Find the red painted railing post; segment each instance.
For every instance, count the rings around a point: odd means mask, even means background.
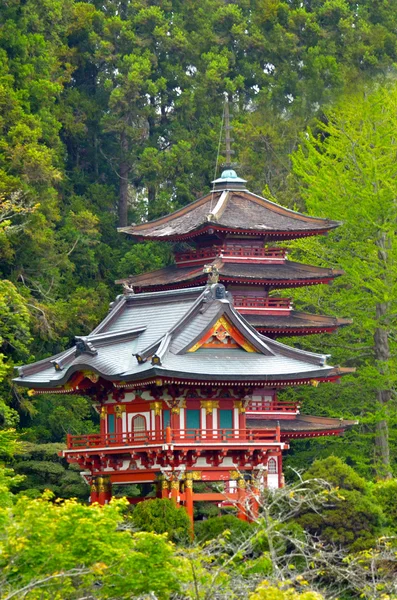
[[[167,444],[171,444],[172,442],[172,431],[170,426],[166,427],[166,442]]]
[[[66,438],[67,448],[70,449],[71,447],[71,434],[67,433]]]

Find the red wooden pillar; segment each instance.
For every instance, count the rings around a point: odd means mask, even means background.
[[[206,438],[212,439],[213,435],[213,411],[212,406],[211,408],[206,410],[206,425],[205,430],[206,428]]]
[[[153,423],[152,426],[152,431],[153,429],[153,424],[154,426],[154,430],[156,435],[155,437],[158,438],[160,434],[162,427],[161,419],[162,411],[162,404],[159,400],[150,404],[150,408],[154,411],[154,424]]]
[[[179,502],[179,489],[180,485],[179,480],[175,479],[174,478],[171,482],[171,499],[177,506]]]
[[[281,451],[280,451],[277,457],[278,474],[278,478],[279,488],[283,488],[284,486],[284,475],[282,469],[282,456]]]
[[[174,432],[179,439],[180,436],[180,413],[179,415],[180,409],[177,407],[173,407],[171,410],[170,420],[170,424],[173,434]]]
[[[97,481],[95,477],[93,477],[91,481],[90,490],[90,503],[91,505],[98,502],[98,494]]]
[[[256,521],[258,517],[259,513],[259,491],[257,479],[255,477],[251,480],[250,493],[250,510],[249,521]]]
[[[237,482],[237,516],[240,520],[247,521],[247,516],[245,508],[246,490],[246,485],[244,479],[240,478]]]
[[[169,482],[164,478],[161,482],[161,498],[165,499],[166,497],[168,500],[169,496]]]
[[[189,477],[190,474],[187,474],[185,481],[185,507],[191,523],[191,538],[194,534],[194,523],[193,500],[193,480],[191,476]]]
[[[111,488],[111,482],[109,476],[99,476],[97,479],[98,498],[98,502],[101,506],[109,503],[111,499],[112,495]]]

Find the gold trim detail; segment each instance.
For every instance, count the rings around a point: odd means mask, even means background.
[[[114,409],[115,410],[115,414],[116,418],[122,418],[122,414],[126,411],[126,409],[125,405],[116,405]]]
[[[230,471],[229,478],[230,476],[230,480],[237,480],[241,478],[241,476],[239,472],[235,470],[234,471]]]
[[[241,400],[235,400],[234,403],[234,407],[237,408],[239,413],[241,414],[246,412],[246,409]]]
[[[155,412],[155,416],[160,416],[162,411],[162,403],[160,402],[154,402],[150,403],[150,409],[154,411]]]
[[[193,480],[191,479],[186,479],[185,482],[185,488],[189,489],[193,489]]]
[[[106,419],[107,415],[107,408],[106,406],[102,406],[100,412],[100,418],[102,419]]]
[[[179,490],[179,480],[174,480],[172,481],[171,482],[171,489],[176,490],[180,491]]]
[[[200,481],[201,479],[201,472],[199,471],[191,471],[192,479],[196,481]]]
[[[215,408],[219,408],[219,401],[213,400],[201,400],[200,402],[201,408],[205,408],[207,416],[208,415],[212,413]]]
[[[86,371],[82,371],[83,376],[88,379],[92,382],[95,383],[97,383],[99,379],[99,375],[91,371],[87,370]]]
[[[239,489],[245,489],[246,487],[246,483],[244,479],[240,478],[239,478],[237,482],[237,485]]]

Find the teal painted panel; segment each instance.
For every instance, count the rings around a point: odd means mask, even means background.
[[[186,412],[186,429],[200,429],[200,410],[198,409],[187,409]]]
[[[111,434],[115,433],[115,415],[113,414],[109,414],[108,417],[108,433]]]
[[[233,410],[226,409],[222,409],[220,410],[219,411],[219,428],[222,429],[233,429]]]
[[[164,410],[163,411],[163,428],[165,429],[170,426],[170,410],[166,409]]]

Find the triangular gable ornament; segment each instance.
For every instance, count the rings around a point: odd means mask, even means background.
[[[200,348],[223,349],[241,348],[248,352],[257,352],[253,345],[244,337],[236,327],[232,325],[226,317],[222,316],[217,321],[202,337],[202,338],[189,349],[188,352],[195,352]]]

